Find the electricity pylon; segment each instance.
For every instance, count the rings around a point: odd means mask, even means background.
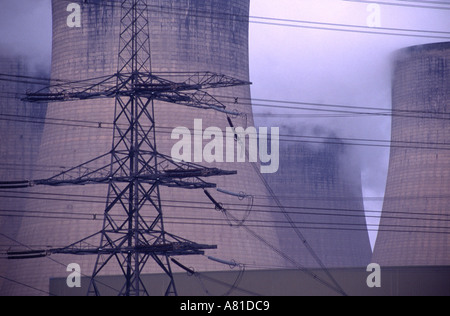
[[[36,93],[29,93],[24,100],[30,102],[60,102],[106,98],[115,98],[113,143],[111,151],[48,179],[0,183],[0,187],[16,188],[39,185],[55,186],[72,185],[105,184],[109,186],[102,230],[65,248],[37,251],[9,253],[9,259],[23,259],[41,257],[53,254],[98,255],[89,288],[89,295],[100,295],[97,277],[114,260],[119,264],[125,280],[119,294],[127,296],[149,295],[140,275],[150,258],[157,263],[170,280],[165,295],[178,295],[169,261],[171,256],[194,255],[204,254],[204,250],[218,248],[214,245],[200,245],[165,231],[164,216],[161,203],[160,186],[174,187],[186,189],[205,189],[216,185],[203,181],[205,177],[229,175],[237,173],[193,164],[173,161],[170,157],[158,153],[156,143],[156,119],[154,113],[155,101],[163,101],[201,109],[209,109],[234,114],[226,110],[225,106],[204,90],[208,89],[247,85],[251,83],[215,73],[170,73],[158,74],[152,73],[151,64],[148,10],[147,0],[123,0],[121,6],[121,26],[117,73],[106,77],[52,85]],[[100,238],[100,247],[92,247],[89,239]],[[101,165],[105,159],[110,159],[110,163]]]

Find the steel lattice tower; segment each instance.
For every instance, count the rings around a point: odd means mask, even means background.
[[[203,250],[217,248],[212,245],[200,245],[169,233],[165,231],[159,186],[176,187],[187,189],[204,189],[216,186],[201,179],[205,177],[237,174],[236,172],[171,161],[170,157],[158,153],[156,143],[154,100],[179,104],[202,109],[210,109],[229,113],[222,104],[202,89],[221,88],[250,84],[244,81],[213,73],[169,73],[170,80],[152,73],[151,65],[148,8],[146,0],[123,0],[121,7],[121,23],[118,73],[109,76],[74,82],[57,83],[36,93],[30,93],[25,100],[29,102],[55,102],[111,98],[115,99],[114,131],[111,151],[48,179],[0,183],[2,188],[21,188],[39,185],[54,186],[98,184],[105,184],[109,186],[102,230],[67,247],[40,251],[10,252],[9,259],[23,259],[41,257],[54,254],[96,255],[97,259],[89,287],[89,294],[100,295],[97,278],[101,271],[114,261],[118,263],[125,279],[119,295],[136,296],[149,294],[142,281],[140,275],[149,260],[155,261],[169,278],[166,295],[177,295],[168,257],[203,254]],[[99,247],[92,247],[91,240],[100,237],[101,241]],[[99,167],[99,162],[109,157],[110,163]]]

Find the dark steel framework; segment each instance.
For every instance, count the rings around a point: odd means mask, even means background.
[[[122,0],[120,42],[118,61],[118,72],[110,76],[74,82],[57,82],[36,93],[29,93],[24,101],[33,102],[58,102],[104,98],[115,98],[114,132],[111,151],[48,179],[0,183],[0,188],[19,188],[40,185],[51,186],[105,184],[109,186],[102,230],[65,248],[38,251],[10,252],[9,259],[26,259],[46,256],[53,254],[98,255],[89,288],[89,295],[100,295],[98,277],[108,264],[117,261],[125,279],[119,295],[131,296],[150,295],[141,279],[141,273],[149,260],[155,261],[169,278],[166,295],[177,295],[169,257],[204,254],[205,250],[218,248],[213,245],[200,245],[165,231],[163,211],[161,205],[160,186],[188,189],[203,189],[215,187],[215,184],[207,182],[202,178],[235,174],[236,172],[204,167],[199,165],[174,161],[169,157],[158,153],[156,143],[156,121],[154,113],[155,101],[163,101],[203,109],[210,109],[230,114],[239,114],[227,111],[225,106],[204,90],[208,89],[247,85],[251,83],[215,73],[152,73],[151,62],[148,9],[147,0]],[[100,239],[100,247],[93,247],[89,240]],[[101,163],[110,158],[110,164]]]

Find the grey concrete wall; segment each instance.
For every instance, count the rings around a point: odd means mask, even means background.
[[[410,142],[415,148],[399,148],[394,146],[391,150],[391,154],[386,194],[379,234],[377,239],[373,261],[385,265],[409,266],[414,265],[448,265],[450,261],[450,223],[448,219],[449,211],[450,173],[450,152],[448,148],[450,137],[450,124],[448,119],[450,112],[449,102],[450,98],[450,42],[406,48],[398,53],[396,61],[393,82],[393,109],[397,114],[420,116],[417,118],[393,116],[392,137],[393,145],[400,145]],[[416,111],[416,113],[406,113],[400,111]],[[432,149],[424,149],[419,147],[428,147]]]
[[[44,125],[42,124],[45,117],[46,105],[25,103],[20,100],[29,89],[37,89],[42,87],[30,84],[29,79],[14,77],[1,77],[7,79],[0,81],[0,181],[15,181],[32,178],[35,170],[46,167],[35,165],[38,154]],[[31,212],[26,213],[26,189],[19,190],[0,190],[0,232],[4,235],[0,235],[0,251],[4,252],[19,245],[15,242],[21,224],[23,215],[32,216]],[[37,74],[30,70],[26,60],[20,57],[0,54],[0,73],[15,76],[38,76],[45,77],[47,74]],[[4,275],[8,273],[10,262],[3,260],[0,263],[0,274]],[[0,280],[0,292],[2,287],[3,280]]]
[[[351,267],[367,265],[370,261],[372,254],[365,217],[362,193],[360,164],[352,154],[352,150],[337,138],[330,144],[314,144],[291,142],[281,142],[280,168],[279,173],[264,175],[268,182],[293,220],[325,266],[330,267]],[[283,227],[278,230],[283,251],[290,255],[298,262],[307,267],[320,267],[319,265],[287,222],[285,216],[278,214],[278,226]],[[285,129],[281,134],[295,134],[295,131]],[[325,137],[336,137],[330,132],[326,132]]]

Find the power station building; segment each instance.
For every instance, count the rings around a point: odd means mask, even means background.
[[[372,261],[385,266],[409,266],[450,265],[450,224],[449,220],[450,188],[450,42],[411,47],[401,50],[397,55],[393,80],[393,102],[392,145],[386,193],[379,233],[376,244]]]

